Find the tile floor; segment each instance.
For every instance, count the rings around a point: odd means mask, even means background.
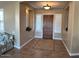
[[[62,41],[58,40],[44,39],[33,39],[33,40],[21,49],[20,50],[16,49],[12,49],[12,50],[6,53],[1,56],[0,57],[3,58],[70,58],[70,57],[63,44]]]

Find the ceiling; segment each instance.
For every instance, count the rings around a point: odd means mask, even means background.
[[[27,3],[32,7],[35,9],[43,9],[43,6],[46,6],[48,4],[50,7],[51,5],[51,9],[62,9],[66,7],[66,4],[67,6],[69,2],[65,1],[28,1]]]

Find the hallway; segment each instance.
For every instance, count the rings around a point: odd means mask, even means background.
[[[72,57],[79,57],[79,1],[0,1],[0,57],[9,57],[13,58],[18,57],[16,58],[21,57],[32,58],[36,57],[43,58],[54,58],[54,57],[58,58],[67,57],[65,58]],[[44,17],[42,17],[46,15],[53,15],[51,22],[47,21],[48,19],[44,21]],[[49,37],[51,36],[52,39],[42,39],[42,38]],[[10,46],[12,49],[14,46],[14,49],[10,50]],[[3,53],[7,51],[8,51],[7,53],[3,54]],[[40,38],[41,39],[34,39],[36,38]],[[49,27],[52,29],[51,31],[49,28]],[[45,28],[44,25],[46,26]],[[46,35],[45,37],[43,36]],[[51,40],[54,39],[56,40]],[[50,18],[49,16],[48,18]],[[43,23],[45,22],[45,24]],[[50,23],[50,26],[49,25]]]
[[[63,41],[58,40],[44,39],[33,39],[32,41],[20,50],[14,49],[5,54],[4,54],[0,57],[9,57],[13,58],[14,57],[15,58],[19,57],[22,58],[26,58],[24,57],[29,58],[66,58],[70,57],[67,52],[62,42]]]

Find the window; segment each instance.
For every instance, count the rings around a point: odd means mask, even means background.
[[[36,23],[35,34],[35,38],[42,38],[43,34],[43,22],[42,15],[40,14],[36,14]]]
[[[0,9],[0,32],[4,32],[4,13],[3,9]]]

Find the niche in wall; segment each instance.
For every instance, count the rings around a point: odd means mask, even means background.
[[[33,15],[34,17],[33,10],[28,10],[28,15],[26,15],[26,24],[27,22],[26,27],[26,31],[31,31],[32,30],[34,25],[32,24],[34,24],[34,20]],[[27,10],[26,11],[27,13]]]
[[[66,31],[68,31],[68,21],[69,11],[69,7],[67,7],[66,10],[66,15],[67,17],[65,23],[66,21],[65,27],[66,25],[65,30]]]

